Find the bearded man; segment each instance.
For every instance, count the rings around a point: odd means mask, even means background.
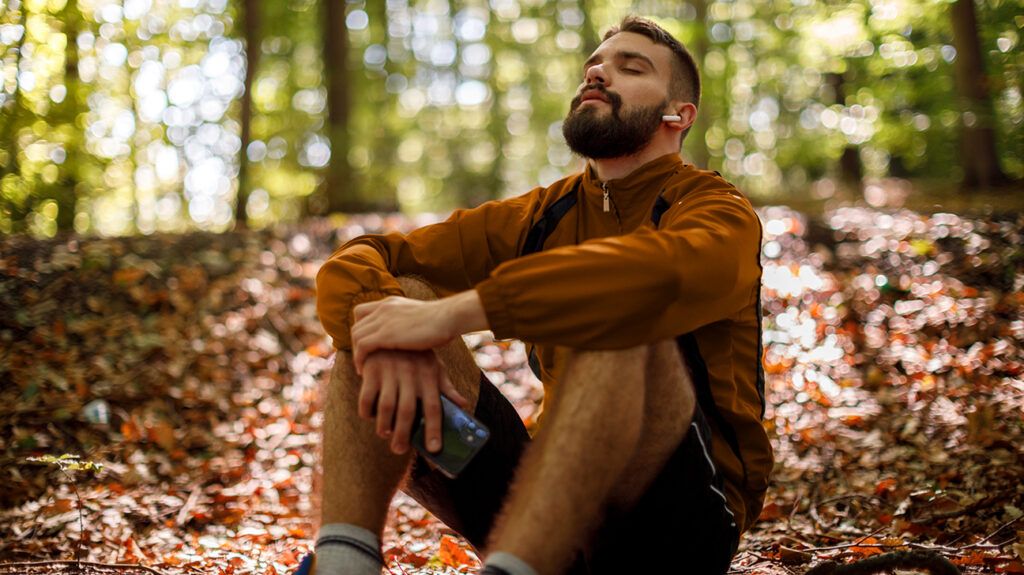
[[[630,17],[611,30],[585,64],[580,85],[564,123],[565,141],[587,161],[583,172],[513,198],[454,212],[446,221],[404,234],[363,235],[346,243],[326,261],[317,278],[317,311],[338,352],[327,395],[323,433],[322,521],[314,560],[303,561],[303,569],[322,575],[378,574],[381,568],[380,539],[390,501],[399,487],[471,542],[485,559],[484,574],[635,573],[650,570],[703,574],[726,573],[741,534],[760,514],[773,456],[762,421],[764,405],[760,336],[760,223],[750,203],[723,177],[682,161],[678,150],[697,113],[700,85],[694,59],[678,41],[651,21]],[[498,339],[517,338],[528,344],[531,365],[545,386],[544,411],[532,438],[512,406],[482,374],[460,335],[488,328]],[[439,450],[442,394],[488,426],[492,437],[457,478],[446,477],[408,446],[418,408],[422,410],[427,450]]]

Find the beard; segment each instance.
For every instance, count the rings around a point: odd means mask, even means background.
[[[579,95],[572,100],[570,110],[563,123],[563,135],[569,148],[578,155],[592,159],[604,159],[632,155],[639,151],[649,143],[662,122],[663,110],[668,106],[668,101],[649,107],[638,107],[621,114],[622,100],[618,94],[606,90],[599,84],[593,84],[585,87],[581,95],[590,89],[597,89],[606,97],[611,107],[610,113],[602,117],[597,106],[589,106],[582,109],[578,109],[582,101]]]

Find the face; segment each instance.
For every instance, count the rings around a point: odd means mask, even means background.
[[[584,65],[583,78],[563,125],[563,133],[570,148],[582,156],[594,159],[614,158],[636,153],[649,143],[662,123],[661,115],[670,113],[668,91],[671,75],[671,50],[639,34],[620,32],[602,43]]]

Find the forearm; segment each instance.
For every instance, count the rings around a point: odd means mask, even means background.
[[[445,312],[451,318],[454,335],[460,335],[472,332],[486,330],[490,328],[482,302],[476,290],[467,290],[439,301],[446,306]]]

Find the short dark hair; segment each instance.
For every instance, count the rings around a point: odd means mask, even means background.
[[[675,38],[669,33],[651,20],[633,15],[629,15],[624,18],[618,26],[613,26],[605,34],[602,40],[606,40],[621,32],[628,32],[643,35],[655,43],[668,47],[674,55],[672,74],[669,89],[672,97],[691,103],[699,107],[700,94],[701,90],[699,72],[695,59],[689,51]],[[683,140],[690,129],[686,129],[682,134]]]

